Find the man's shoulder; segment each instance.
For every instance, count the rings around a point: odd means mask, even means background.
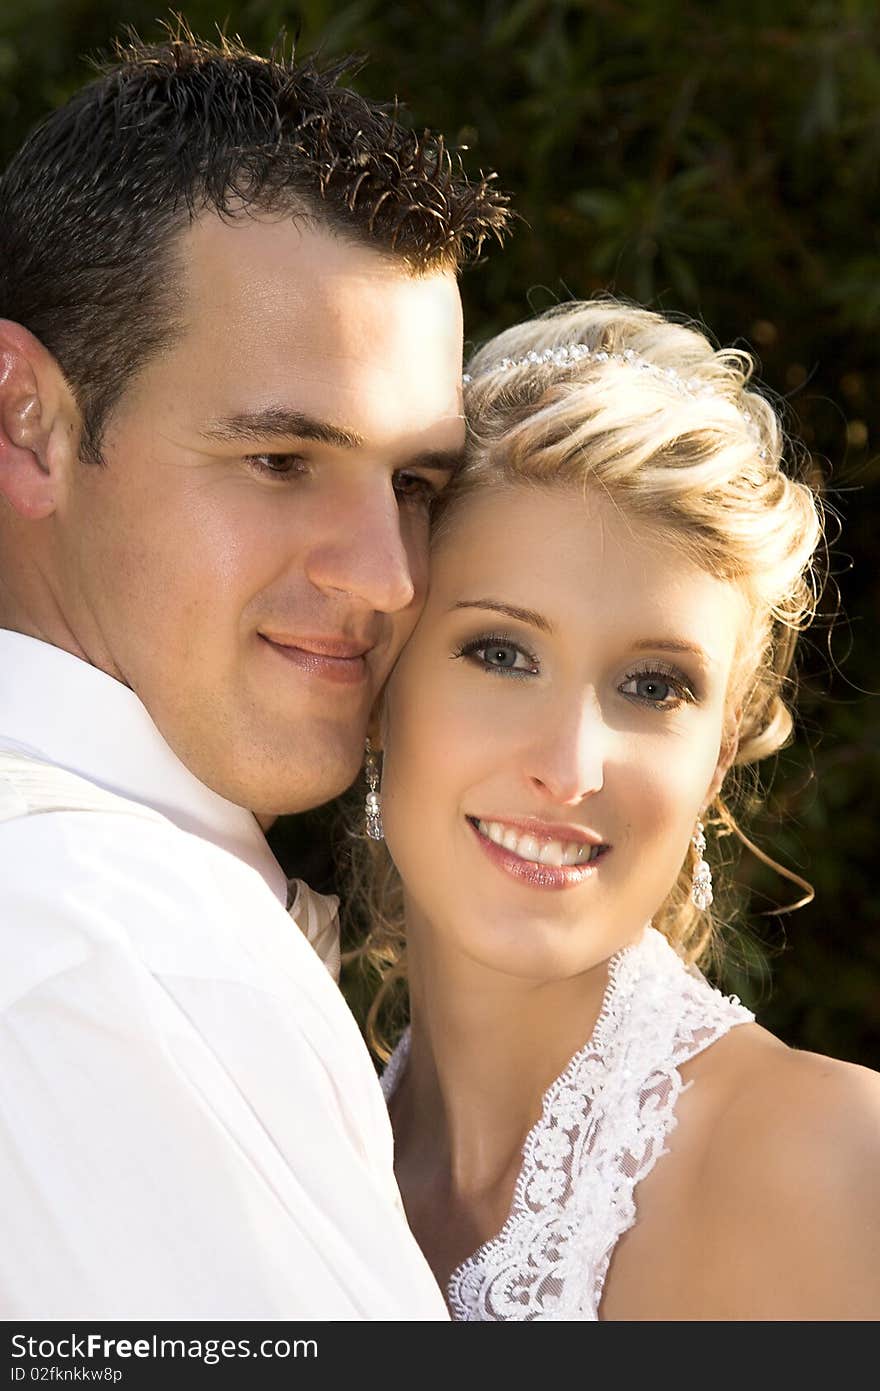
[[[4,884],[3,912],[0,921],[0,1007],[40,982],[100,957],[113,957],[133,970],[145,964],[160,974],[165,968],[197,972],[209,961],[238,959],[242,930],[261,918],[284,921],[286,914],[259,873],[234,855],[162,817],[103,811],[49,811],[0,823],[0,869]]]
[[[259,874],[235,855],[151,809],[119,798],[117,806],[100,806],[93,809],[66,808],[50,809],[0,822],[0,856],[4,877],[21,889],[31,888],[42,896],[48,886],[62,893],[84,876],[94,888],[112,884],[115,891],[129,887],[161,894],[167,886],[176,895],[185,886],[214,901],[234,885],[259,893],[261,889],[273,896]]]

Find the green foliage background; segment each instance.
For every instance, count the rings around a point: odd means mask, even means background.
[[[219,3],[191,0],[184,12],[196,32],[210,36],[218,23],[263,50],[284,26],[304,51],[363,52],[371,57],[357,84],[373,98],[400,97],[417,125],[430,124],[469,149],[468,167],[497,168],[523,219],[507,249],[467,275],[462,283],[471,342],[559,299],[606,289],[703,320],[720,342],[748,345],[761,357],[763,381],[788,402],[791,427],[824,464],[844,532],[833,548],[833,568],[846,616],[819,629],[803,653],[800,739],[777,760],[770,816],[758,825],[760,844],[814,882],[816,903],[789,917],[758,917],[768,905],[787,901],[785,883],[745,863],[740,873],[752,896],[754,943],[729,963],[726,979],[779,1035],[794,1044],[880,1067],[880,888],[876,832],[880,814],[880,574],[877,567],[880,463],[880,12],[874,0],[665,0],[429,0],[404,6],[381,0]],[[5,159],[40,115],[66,97],[89,73],[83,58],[104,47],[126,22],[154,37],[164,10],[151,0],[0,0],[0,159]],[[321,815],[294,827],[294,840],[321,879]]]

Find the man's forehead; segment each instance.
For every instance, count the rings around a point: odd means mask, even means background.
[[[355,236],[345,236],[309,214],[262,215],[249,213],[230,218],[206,211],[181,233],[177,245],[178,261],[193,292],[228,292],[232,286],[257,300],[263,287],[293,286],[298,281],[310,296],[349,292],[379,297],[408,287],[418,299],[442,286],[445,298],[461,307],[455,270],[440,262],[434,267],[415,270],[405,258]]]
[[[201,431],[216,438],[306,437],[343,448],[403,435],[422,437],[413,450],[459,450],[464,438],[461,398],[462,323],[459,290],[451,274],[413,275],[402,262],[392,269],[372,249],[343,243],[321,229],[309,231],[286,221],[237,220],[227,227],[214,215],[197,223],[187,244],[188,283],[184,290],[185,330],[170,370],[181,370],[192,383],[192,406]],[[313,425],[305,432],[295,416],[307,417]]]

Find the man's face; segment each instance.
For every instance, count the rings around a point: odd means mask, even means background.
[[[462,335],[459,294],[451,271],[414,277],[397,261],[287,220],[224,222],[211,214],[182,239],[184,335],[148,363],[111,415],[103,442],[104,469],[78,463],[56,516],[66,621],[79,651],[136,691],[171,748],[200,779],[220,794],[261,814],[300,810],[327,800],[351,782],[360,763],[369,708],[423,605],[427,558],[427,500],[447,479],[463,440],[460,394]]]

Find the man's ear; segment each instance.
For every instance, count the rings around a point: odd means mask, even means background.
[[[40,520],[52,514],[57,506],[71,457],[76,457],[79,428],[78,413],[63,375],[54,358],[26,328],[12,321],[0,320],[0,494],[24,520]]]

